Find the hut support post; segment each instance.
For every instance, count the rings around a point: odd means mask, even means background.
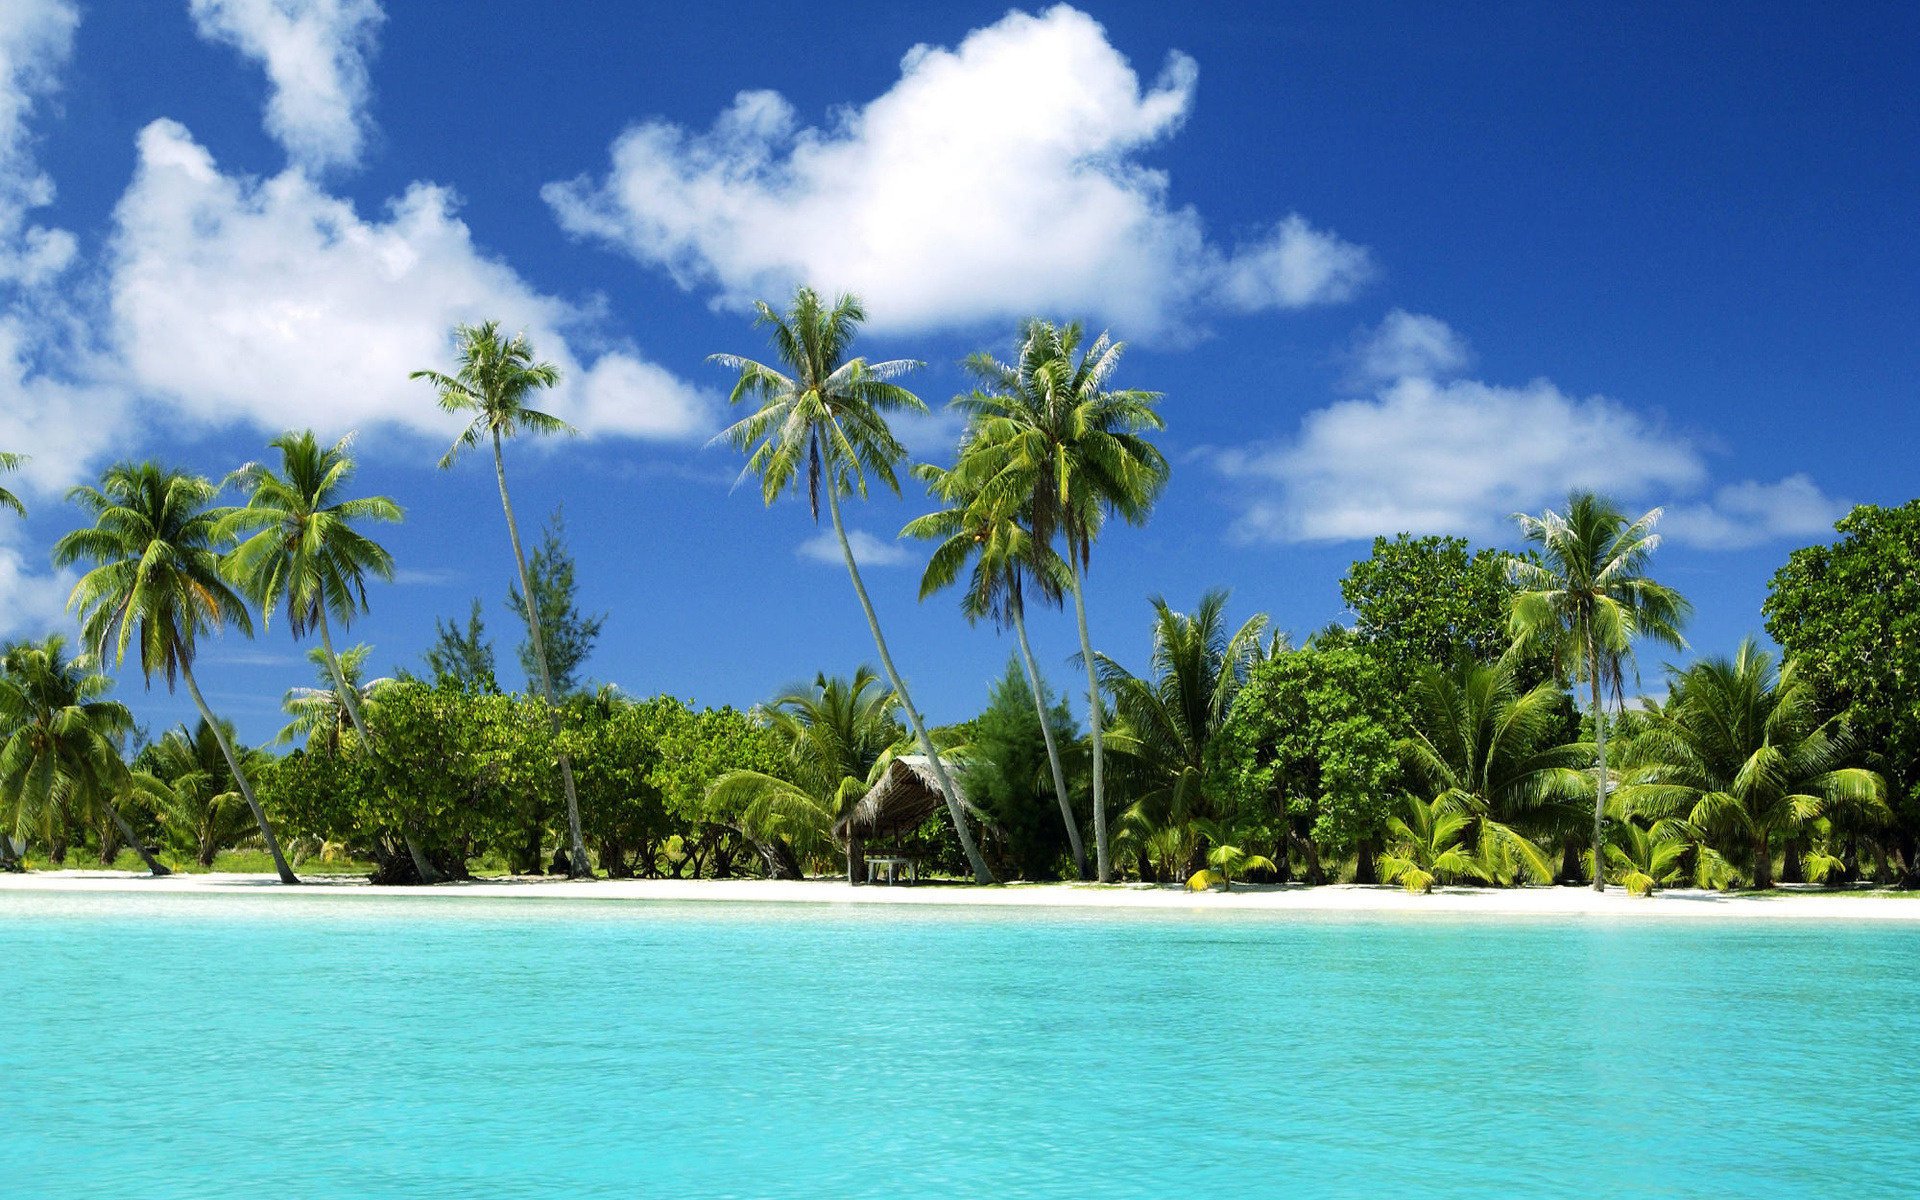
[[[848,878],[850,886],[858,886],[864,871],[864,856],[861,838],[850,833],[847,842],[847,864]]]

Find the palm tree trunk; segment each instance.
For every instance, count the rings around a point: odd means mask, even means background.
[[[1077,554],[1069,547],[1069,566],[1081,651],[1088,677],[1089,693],[1089,722],[1092,751],[1092,797],[1096,850],[1096,879],[1103,884],[1110,881],[1111,863],[1104,794],[1104,758],[1101,702],[1093,649],[1091,645]]]
[[[1597,893],[1605,892],[1603,826],[1608,777],[1606,741],[1606,721],[1603,707],[1597,650],[1589,638],[1589,667],[1593,716],[1595,725],[1598,766],[1596,778],[1596,794],[1593,820],[1592,841],[1593,866],[1592,873],[1592,888]]]
[[[164,877],[171,873],[170,869],[158,861],[142,840],[138,837],[113,804],[109,801],[103,801],[108,813],[123,839],[136,851],[148,868],[153,877]]]
[[[1758,830],[1752,836],[1752,885],[1755,889],[1768,890],[1773,887],[1770,839],[1766,830]]]
[[[561,719],[553,689],[541,625],[541,616],[524,555],[515,517],[511,505],[498,432],[493,435],[493,451],[499,488],[521,585],[526,619],[538,669],[539,680],[548,708],[551,728],[557,739],[561,731]],[[569,872],[572,877],[591,877],[592,869],[584,843],[575,783],[569,755],[563,747],[556,747],[567,807],[570,841]]]
[[[1071,805],[1059,751],[1046,709],[1041,680],[1033,657],[1024,623],[1023,604],[1016,598],[1011,606],[1012,618],[1021,654],[1033,694],[1061,814],[1067,830],[1076,876],[1084,881],[1087,877],[1084,844]]]
[[[910,723],[922,752],[928,759],[940,788],[961,845],[978,884],[996,882],[979,851],[967,826],[964,812],[943,760],[935,750],[920,714],[912,703],[906,687],[895,666],[858,568],[843,524],[836,483],[830,481],[827,489],[833,526],[855,589],[861,604],[886,675]]]
[[[289,886],[301,883],[284,858],[277,839],[237,758],[236,754],[219,721],[208,705],[197,685],[191,666],[183,661],[180,669],[191,696],[214,736],[234,776],[236,783],[254,816],[282,883]]]

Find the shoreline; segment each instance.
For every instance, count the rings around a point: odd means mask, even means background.
[[[480,880],[423,887],[376,887],[361,877],[315,877],[298,887],[282,887],[271,874],[179,874],[157,879],[141,873],[69,870],[0,875],[0,898],[8,894],[219,895],[446,899],[473,898],[549,901],[579,900],[674,903],[1042,909],[1124,912],[1228,912],[1517,916],[1877,920],[1920,921],[1920,894],[1781,889],[1765,894],[1672,889],[1641,899],[1613,887],[1598,896],[1587,887],[1443,888],[1423,897],[1387,885],[1237,885],[1233,892],[1192,893],[1176,885],[1041,883],[978,888],[967,883],[848,887],[842,880],[569,880],[526,877]]]

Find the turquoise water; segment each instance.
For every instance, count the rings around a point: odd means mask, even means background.
[[[1874,924],[1102,914],[333,898],[0,894],[0,1193],[8,1197],[507,1197],[680,1195],[715,1197],[1326,1195],[1913,1196],[1920,1184],[1920,928]]]

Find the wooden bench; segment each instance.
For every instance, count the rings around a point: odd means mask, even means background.
[[[891,886],[897,882],[899,867],[906,866],[910,883],[917,883],[917,859],[904,855],[883,855],[866,855],[866,867],[867,883],[872,884],[877,881],[878,868],[885,867],[886,883]]]

